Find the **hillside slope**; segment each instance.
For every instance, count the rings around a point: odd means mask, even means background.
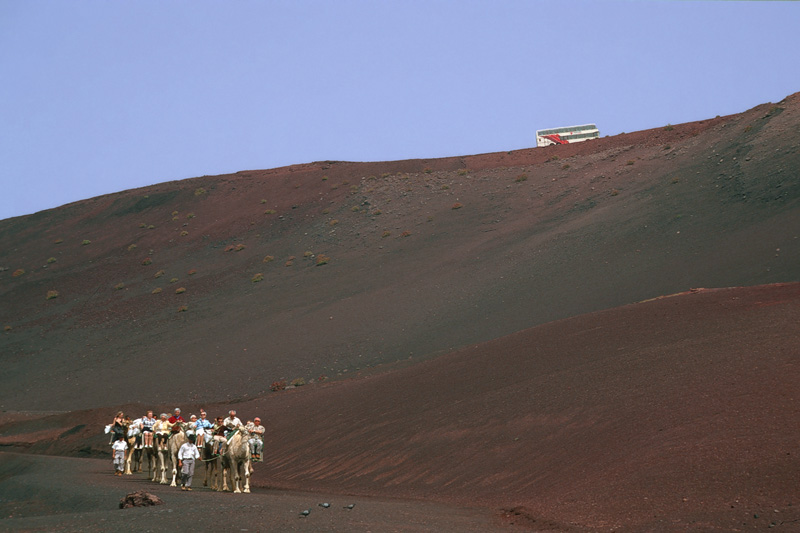
[[[738,115],[605,138],[581,144],[441,159],[372,163],[326,162],[172,182],[95,198],[28,216],[0,221],[0,295],[1,409],[77,409],[130,402],[223,401],[261,396],[276,379],[335,377],[387,363],[423,359],[555,320],[699,287],[741,286],[800,280],[799,203],[800,93],[775,105],[765,104]],[[141,377],[167,369],[182,371],[170,385]]]

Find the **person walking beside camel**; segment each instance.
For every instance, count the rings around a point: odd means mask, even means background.
[[[178,453],[179,467],[181,467],[181,490],[192,491],[191,486],[195,468],[195,461],[201,457],[195,443],[196,438],[194,434],[189,434],[185,443],[181,447]]]
[[[113,462],[115,469],[114,475],[118,476],[122,476],[125,460],[125,453],[128,447],[127,443],[125,440],[124,435],[120,435],[112,446],[113,454]]]

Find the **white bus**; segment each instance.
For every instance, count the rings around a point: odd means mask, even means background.
[[[567,144],[589,140],[599,137],[599,131],[594,124],[581,125],[556,128],[537,130],[536,135],[537,147],[547,146],[554,144]]]

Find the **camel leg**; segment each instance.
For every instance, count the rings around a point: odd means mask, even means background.
[[[171,487],[175,487],[177,486],[176,482],[177,472],[177,458],[173,456],[172,467],[172,480],[170,484]]]
[[[251,462],[249,458],[244,465],[244,486],[243,493],[250,493],[249,481],[250,477],[251,467]]]
[[[163,450],[159,450],[159,465],[161,476],[160,484],[167,484],[168,482],[166,478],[166,466],[165,462],[166,458]]]
[[[233,485],[234,487],[234,493],[242,493],[240,486],[241,484],[240,465],[236,464],[231,466],[234,473]]]
[[[129,447],[125,452],[125,463],[124,474],[127,475],[132,475],[131,467],[132,451]]]

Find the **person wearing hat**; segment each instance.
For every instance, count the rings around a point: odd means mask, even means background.
[[[261,420],[259,417],[255,417],[253,422],[248,422],[246,428],[252,437],[249,440],[252,461],[263,462],[262,454],[263,444],[263,437],[265,433],[265,428],[261,424]]]
[[[181,467],[181,490],[188,491],[192,491],[191,486],[195,468],[195,461],[201,457],[195,443],[196,438],[194,434],[189,434],[185,443],[180,447],[178,454],[178,466]]]

